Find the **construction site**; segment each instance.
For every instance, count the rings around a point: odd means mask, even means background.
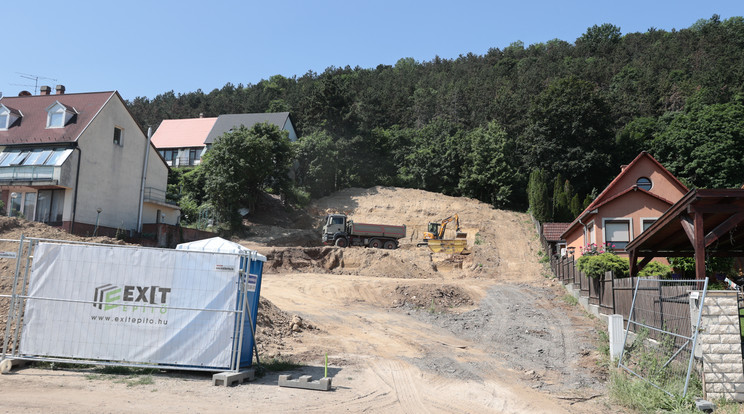
[[[348,188],[316,201],[302,211],[287,212],[279,206],[249,216],[247,237],[231,240],[265,256],[255,339],[261,365],[285,361],[297,365],[288,371],[271,371],[251,381],[229,387],[214,387],[209,374],[174,370],[158,370],[139,385],[121,377],[91,374],[90,368],[31,364],[0,376],[5,412],[117,412],[143,410],[171,413],[260,411],[273,412],[487,412],[592,413],[611,408],[606,389],[607,361],[598,350],[603,325],[566,298],[567,292],[541,260],[541,247],[531,219],[526,213],[499,210],[476,200],[402,188],[376,187],[367,189]],[[324,243],[322,232],[330,215],[344,215],[354,222],[405,226],[404,235],[357,242],[348,234],[345,246],[332,239]],[[110,238],[79,238],[42,224],[0,217],[0,239],[17,239],[23,236],[53,239],[78,239],[98,243],[123,243]],[[329,392],[277,387],[278,376],[284,374],[331,377],[333,386]],[[0,294],[8,294],[13,267],[8,259],[0,259]]]

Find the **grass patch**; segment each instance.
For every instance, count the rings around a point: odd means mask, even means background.
[[[475,240],[474,244],[476,245],[480,245],[484,242],[483,241],[480,236],[480,235],[479,231],[475,236]]]
[[[616,403],[625,407],[645,413],[665,412],[686,413],[699,413],[695,405],[693,395],[702,395],[702,386],[696,375],[692,375],[686,398],[672,397],[643,380],[631,376],[623,371],[614,370],[610,376],[609,391],[611,399]],[[675,384],[667,384],[667,389],[674,388],[677,395],[681,395],[684,387],[684,378],[675,379]]]
[[[275,358],[265,362],[261,363],[261,367],[264,371],[269,372],[277,372],[293,370],[302,367],[302,365],[291,361],[287,359],[279,358],[279,359]]]
[[[112,381],[116,383],[124,384],[128,387],[150,385],[154,384],[154,380],[152,374],[156,373],[158,369],[150,368],[124,367],[122,366],[97,366],[91,374],[86,375],[86,379],[90,381]]]
[[[565,294],[562,299],[563,299],[564,302],[569,305],[574,306],[578,304],[578,299],[572,295],[570,294]]]

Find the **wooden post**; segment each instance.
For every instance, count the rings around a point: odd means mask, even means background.
[[[704,230],[702,213],[698,212],[694,212],[694,237],[693,244],[694,242],[695,266],[696,280],[705,280],[705,249]]]

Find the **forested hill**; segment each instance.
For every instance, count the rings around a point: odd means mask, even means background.
[[[643,149],[648,151],[689,185],[704,187],[740,186],[744,181],[744,23],[742,16],[722,20],[716,15],[681,30],[664,31],[652,28],[644,33],[621,34],[621,29],[610,24],[594,26],[573,42],[557,39],[527,46],[518,41],[503,50],[493,48],[484,55],[467,54],[451,60],[437,57],[423,63],[404,57],[393,66],[329,68],[322,73],[309,72],[300,77],[288,78],[278,75],[248,86],[228,84],[211,92],[165,93],[151,99],[139,97],[128,103],[140,125],[157,127],[161,120],[235,113],[290,111],[301,138],[298,147],[301,183],[314,197],[348,186],[395,185],[475,197],[499,207],[525,207],[527,180],[532,169],[543,168],[549,181],[559,173],[582,197],[602,188]]]

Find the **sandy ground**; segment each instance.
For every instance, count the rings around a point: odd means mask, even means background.
[[[251,223],[251,236],[240,242],[268,256],[264,274],[262,311],[257,336],[262,360],[288,359],[305,365],[291,374],[322,377],[324,356],[328,354],[328,373],[333,379],[333,391],[321,392],[277,387],[277,372],[236,387],[213,387],[210,375],[163,371],[147,379],[96,375],[87,370],[22,368],[0,377],[1,412],[76,412],[89,413],[154,411],[159,412],[360,412],[405,413],[423,412],[590,413],[611,409],[607,402],[603,370],[599,368],[595,342],[600,326],[577,307],[567,305],[562,299],[565,293],[561,285],[545,277],[547,270],[537,260],[538,243],[530,220],[525,214],[495,210],[483,203],[414,190],[378,187],[370,189],[349,189],[318,201],[308,208],[308,215],[288,217],[268,223]],[[319,247],[319,218],[332,211],[345,212],[358,222],[407,224],[409,235],[398,250]],[[415,246],[428,221],[438,220],[457,212],[473,253],[464,257],[436,254]]]

